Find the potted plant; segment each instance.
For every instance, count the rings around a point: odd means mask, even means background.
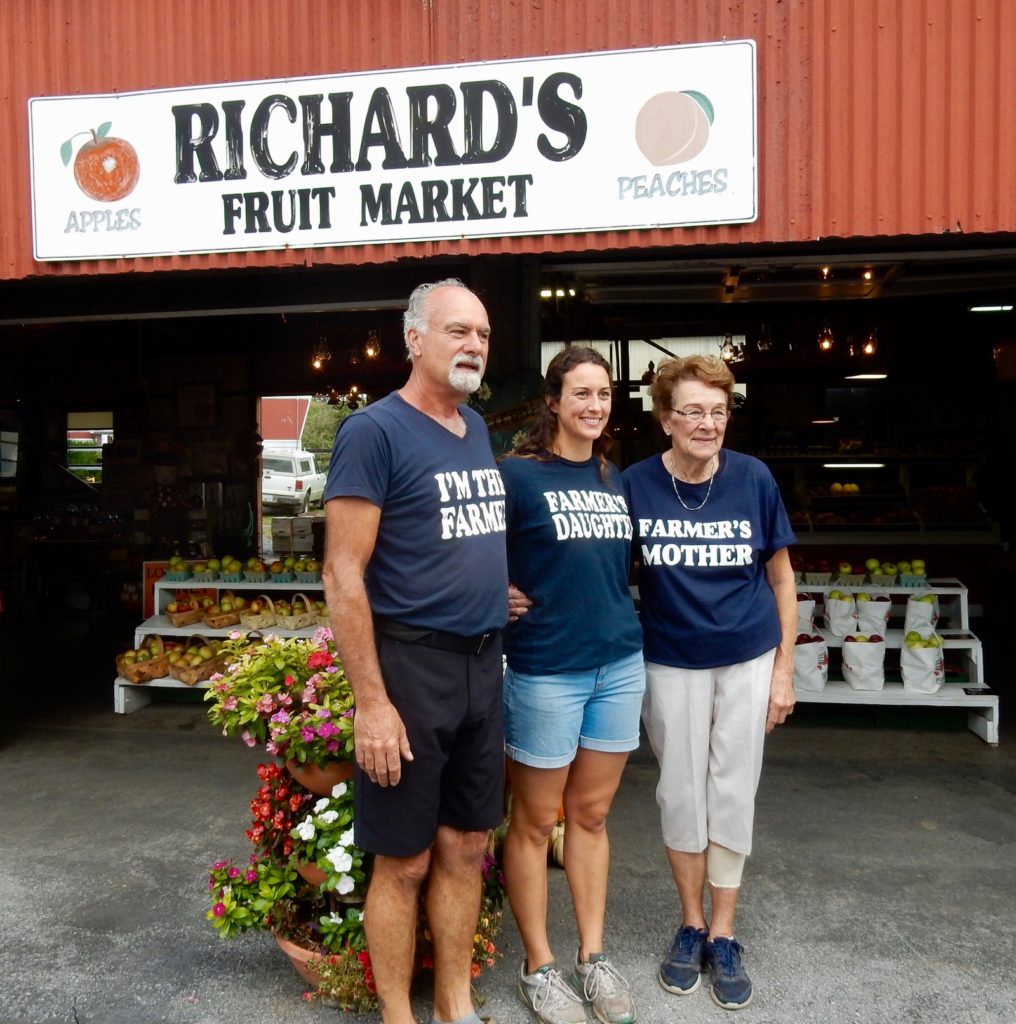
[[[229,859],[216,861],[210,869],[208,887],[211,906],[205,915],[222,938],[232,938],[252,929],[268,930],[313,989],[304,998],[318,998],[343,1009],[365,1011],[376,1007],[375,989],[363,924],[363,903],[370,874],[371,856],[356,846],[353,825],[353,780],[339,780],[319,797],[301,783],[301,767],[353,766],[352,691],[334,652],[330,630],[321,629],[310,639],[231,635],[226,645],[229,655],[226,671],[211,679],[209,718],[227,735],[238,735],[251,747],[261,742],[280,762],[258,765],[259,787],[251,803],[252,821],[245,834],[256,850],[243,866]],[[473,978],[500,956],[495,944],[502,917],[504,882],[499,863],[501,831],[493,834],[484,866],[483,900],[473,950]],[[421,969],[433,966],[430,938],[421,902],[416,961]]]

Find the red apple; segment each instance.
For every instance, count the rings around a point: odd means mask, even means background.
[[[802,644],[811,642],[811,636],[806,633],[802,633],[797,636],[796,644]]]
[[[876,643],[883,642],[883,638],[877,634],[871,634],[869,637],[869,642]]]
[[[74,161],[74,177],[81,190],[91,198],[101,202],[116,202],[130,194],[137,184],[140,174],[140,165],[136,150],[130,143],[123,139],[105,135],[111,125],[107,121],[96,130],[91,130],[92,138],[79,149]],[[62,147],[65,165],[69,159],[70,139]]]

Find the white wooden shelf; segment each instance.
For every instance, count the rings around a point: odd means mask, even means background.
[[[901,682],[889,680],[879,690],[856,690],[845,681],[831,677],[821,691],[796,690],[797,700],[805,703],[943,707],[968,708],[968,727],[989,744],[998,744],[999,712],[998,695],[985,685],[983,674],[983,657],[981,641],[970,630],[967,588],[955,578],[930,578],[926,587],[884,587],[871,584],[839,584],[834,579],[830,584],[812,585],[805,582],[797,584],[797,592],[816,597],[815,631],[822,635],[830,649],[841,649],[845,638],[832,634],[824,624],[824,596],[834,589],[849,593],[888,594],[892,601],[890,624],[895,619],[898,623],[905,610],[906,599],[917,594],[934,594],[938,597],[939,617],[936,632],[942,639],[943,651],[963,651],[965,681],[946,681],[935,694],[925,694],[905,688]],[[887,650],[897,651],[904,646],[904,630],[898,625],[889,624],[882,636]],[[965,687],[981,691],[971,694],[965,693]],[[890,662],[889,672],[895,671]]]
[[[147,635],[158,635],[164,638],[185,638],[195,635],[210,637],[227,637],[234,631],[244,629],[240,624],[214,629],[200,621],[188,626],[173,626],[165,614],[165,608],[179,590],[252,591],[256,592],[296,594],[306,591],[310,595],[323,590],[323,583],[277,582],[244,582],[233,583],[221,580],[207,581],[190,580],[181,582],[159,579],[154,585],[155,600],[158,611],[135,627],[134,646],[139,647]],[[129,714],[151,703],[159,690],[174,689],[202,689],[208,686],[206,681],[189,686],[169,676],[143,683],[133,683],[118,675],[113,683],[114,711],[120,714]],[[285,638],[294,637],[311,638],[319,627],[314,626],[292,631],[276,626],[266,627],[260,632]]]

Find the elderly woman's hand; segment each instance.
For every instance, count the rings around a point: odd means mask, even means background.
[[[531,599],[520,590],[513,584],[509,583],[508,593],[509,611],[509,623],[514,623],[522,616],[526,614],[533,603]]]
[[[767,734],[773,731],[776,726],[784,723],[795,707],[795,693],[793,684],[792,669],[778,665],[774,667],[771,683],[768,712],[765,729]]]

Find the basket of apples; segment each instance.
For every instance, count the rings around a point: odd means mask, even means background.
[[[326,600],[319,599],[314,602],[317,610],[317,625],[325,627],[330,627],[330,620]]]
[[[884,666],[885,648],[884,637],[880,634],[848,633],[843,639],[842,657],[844,678],[854,690],[882,690],[885,681]]]
[[[292,568],[296,561],[292,556],[288,556],[284,559],[277,558],[270,563],[269,568],[270,577],[273,583],[288,583],[294,581],[294,575]]]
[[[226,591],[220,596],[218,601],[204,608],[202,617],[205,624],[211,629],[220,629],[240,623],[240,613],[246,602],[244,598],[238,597],[231,591]]]
[[[221,648],[221,641],[210,639],[196,634],[189,638],[185,646],[169,653],[169,674],[179,681],[190,686],[207,679],[216,672],[221,671],[225,666],[228,655],[219,653]]]
[[[191,575],[191,565],[178,554],[175,554],[169,558],[165,575],[165,579],[171,582],[182,582],[188,580]]]
[[[257,556],[252,556],[247,559],[243,574],[246,582],[264,583],[268,581],[269,577],[268,566]]]
[[[221,559],[220,578],[223,582],[234,583],[238,583],[244,581],[244,571],[243,564],[237,559],[231,556],[226,556]]]
[[[172,626],[177,627],[188,626],[200,621],[202,617],[202,609],[200,600],[197,596],[184,592],[178,591],[174,599],[166,604],[165,615]]]
[[[257,630],[276,625],[278,621],[274,603],[268,594],[261,594],[250,601],[249,605],[239,611],[240,624],[248,631]]]
[[[828,678],[828,668],[829,664],[828,645],[823,636],[816,631],[812,632],[803,631],[799,633],[796,640],[793,679],[795,688],[804,691],[819,692],[824,689]]]
[[[804,575],[804,581],[807,586],[825,586],[831,584],[832,574],[831,567],[828,561],[823,560],[814,563],[810,563],[805,566]]]
[[[127,650],[116,657],[116,666],[118,675],[132,683],[146,683],[154,679],[165,677],[169,671],[169,661],[164,643],[160,635],[147,636],[140,648]]]
[[[900,561],[898,565],[900,586],[921,587],[929,585],[926,575],[926,565],[924,559],[912,559],[908,561]]]
[[[894,586],[896,582],[897,566],[890,562],[881,562],[876,558],[869,558],[864,562],[868,575],[868,582],[873,586]]]
[[[860,585],[864,583],[866,578],[866,571],[864,565],[843,561],[837,565],[837,583],[841,585],[852,586]]]
[[[316,603],[303,594],[299,593],[294,595],[290,601],[282,600],[276,602],[276,613],[278,617],[278,624],[284,628],[291,630],[303,629],[317,624],[318,613]]]
[[[905,633],[904,640],[900,655],[901,674],[904,690],[934,695],[940,689],[945,680],[944,661],[941,638],[934,632],[923,633],[917,630],[911,630]]]
[[[304,583],[319,583],[322,577],[321,570],[321,565],[319,561],[313,558],[306,559],[297,559],[293,566],[293,571],[295,575],[297,582]]]

